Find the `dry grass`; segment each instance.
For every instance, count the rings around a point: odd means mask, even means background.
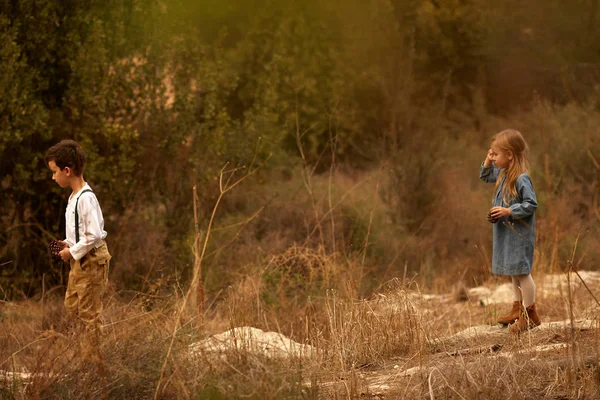
[[[198,331],[194,314],[184,314],[156,398],[200,398],[205,399],[245,398],[259,399],[402,398],[468,399],[489,398],[591,398],[600,396],[598,306],[584,287],[576,287],[570,297],[559,291],[537,302],[544,321],[566,319],[570,300],[576,318],[592,318],[596,322],[587,329],[574,329],[574,337],[568,324],[536,329],[518,337],[489,324],[505,306],[481,306],[476,300],[456,301],[451,295],[427,297],[420,294],[415,283],[391,282],[370,299],[360,300],[351,297],[352,292],[328,289],[340,276],[342,269],[335,258],[299,248],[271,257],[259,273],[249,275],[223,296],[223,300],[208,307],[204,327]],[[176,290],[149,310],[141,295],[127,302],[117,296],[109,298],[106,305],[101,349],[105,371],[104,376],[98,374],[97,365],[82,357],[83,336],[68,333],[63,325],[61,298],[47,299],[43,315],[39,302],[0,303],[0,398],[13,399],[103,398],[118,399],[140,399],[153,398],[161,376],[161,370],[177,320],[182,290]],[[317,350],[310,358],[272,358],[246,350],[233,350],[217,355],[207,351],[191,356],[188,345],[230,328],[243,325],[284,332],[297,341],[312,344]],[[283,306],[274,307],[268,293],[275,293]],[[265,272],[271,269],[279,271],[277,282]],[[43,319],[54,326],[54,330],[42,330]],[[32,375],[15,378],[14,373],[28,372]],[[343,267],[351,269],[360,267],[347,262]]]

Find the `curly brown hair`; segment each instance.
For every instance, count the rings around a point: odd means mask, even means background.
[[[45,157],[46,165],[52,160],[62,170],[66,167],[70,167],[75,176],[81,176],[85,167],[86,155],[79,143],[73,140],[63,140],[51,147],[47,152]]]

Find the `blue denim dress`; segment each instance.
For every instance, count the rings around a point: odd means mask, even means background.
[[[493,246],[492,273],[500,275],[526,275],[531,273],[534,256],[535,236],[535,212],[538,206],[536,197],[530,177],[525,173],[519,176],[516,181],[517,197],[510,200],[510,204],[505,204],[502,198],[502,191],[505,177],[494,194],[493,206],[509,207],[512,215],[508,217],[502,217],[493,226]],[[482,163],[480,170],[480,179],[487,183],[495,183],[501,170],[492,166],[485,168]]]

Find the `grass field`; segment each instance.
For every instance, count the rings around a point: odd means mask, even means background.
[[[588,288],[572,273],[569,287],[566,274],[535,276],[538,288],[537,304],[543,321],[541,326],[517,337],[494,323],[497,314],[505,312],[511,305],[476,296],[481,290],[463,288],[453,293],[421,293],[414,282],[390,282],[370,299],[358,300],[339,295],[333,290],[325,290],[301,301],[297,299],[279,308],[266,304],[259,288],[261,277],[248,277],[245,283],[227,293],[224,300],[207,306],[202,327],[192,311],[184,311],[178,324],[178,311],[183,295],[177,291],[151,301],[141,293],[126,301],[114,294],[107,297],[103,320],[101,350],[104,372],[99,372],[97,363],[85,357],[85,337],[69,329],[63,315],[60,297],[56,294],[42,301],[0,302],[0,399],[81,399],[98,398],[121,399],[220,399],[241,398],[264,399],[296,398],[301,399],[427,398],[446,399],[517,398],[597,398],[600,394],[599,306],[594,298],[600,290],[600,278],[594,273],[582,273]],[[280,332],[300,343],[312,345],[313,352],[275,356],[252,345],[252,337],[238,337],[234,347],[216,352],[207,349],[190,351],[190,345],[239,326],[252,326],[268,331]],[[491,290],[502,281],[491,280],[486,284]]]

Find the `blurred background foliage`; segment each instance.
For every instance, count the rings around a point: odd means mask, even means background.
[[[68,268],[49,254],[45,246],[50,239],[64,236],[64,212],[69,194],[55,185],[43,160],[46,149],[63,138],[80,140],[90,157],[84,176],[97,193],[104,213],[113,258],[111,280],[117,290],[145,291],[167,282],[186,281],[194,261],[192,186],[198,186],[201,223],[204,230],[219,192],[217,175],[225,163],[246,168],[254,160],[267,163],[226,197],[219,211],[204,270],[208,296],[214,296],[252,269],[263,268],[272,254],[283,254],[295,245],[346,259],[334,265],[357,265],[357,274],[347,276],[357,296],[368,295],[386,280],[407,274],[432,287],[462,280],[472,283],[488,279],[492,237],[485,217],[493,189],[478,181],[478,169],[494,133],[509,126],[521,130],[531,145],[532,176],[540,200],[536,271],[561,270],[580,232],[581,267],[596,269],[599,261],[600,135],[600,12],[598,0],[505,2],[474,0],[346,0],[343,4],[314,1],[145,0],[99,1],[5,0],[0,7],[0,298],[33,296],[45,287],[64,285]]]

